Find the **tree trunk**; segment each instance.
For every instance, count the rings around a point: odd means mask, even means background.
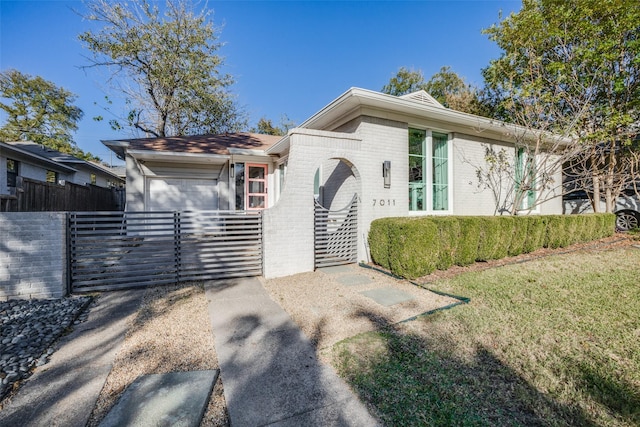
[[[593,186],[593,193],[591,201],[593,210],[596,214],[600,212],[600,177],[596,174],[594,174],[592,178]]]

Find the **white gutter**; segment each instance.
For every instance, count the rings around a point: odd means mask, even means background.
[[[265,150],[244,149],[240,148],[228,148],[229,153],[232,155],[238,155],[257,156],[268,157],[268,155]]]
[[[441,107],[425,104],[418,101],[398,97],[360,88],[351,88],[297,127],[304,128],[323,128],[331,124],[347,113],[358,107],[372,107],[391,112],[404,114],[436,120],[460,126],[466,126],[476,130],[476,133],[491,131],[506,137],[529,135],[534,136],[535,132],[524,127],[492,119]],[[540,131],[549,137],[556,138],[569,142],[570,138],[552,134],[548,132]],[[278,141],[272,148],[280,144]]]
[[[139,150],[128,150],[127,153],[138,160],[148,160],[165,161],[165,160],[189,162],[198,163],[222,163],[232,157],[229,155],[225,155],[201,153],[166,152],[161,151]]]

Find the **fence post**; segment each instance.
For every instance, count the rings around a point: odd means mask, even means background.
[[[72,259],[73,255],[72,244],[71,230],[72,218],[73,213],[67,211],[66,216],[66,225],[65,229],[67,252],[67,275],[66,279],[67,295],[70,295],[72,292]]]
[[[180,282],[181,258],[181,234],[180,230],[181,226],[180,221],[180,211],[174,211],[174,245],[175,257],[176,279],[176,284]]]

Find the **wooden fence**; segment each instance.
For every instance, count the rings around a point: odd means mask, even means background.
[[[117,188],[106,188],[93,185],[81,185],[68,182],[61,185],[21,177],[22,185],[17,188],[15,196],[11,196],[0,199],[0,212],[63,211],[119,211],[124,210],[125,190]]]

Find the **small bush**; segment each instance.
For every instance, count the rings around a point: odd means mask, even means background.
[[[543,247],[559,248],[612,235],[615,230],[615,214],[591,214],[587,215],[565,215],[501,217],[431,217],[409,218],[385,218],[372,221],[369,238],[372,261],[396,274],[408,278],[417,278],[431,273],[436,269],[447,269],[454,265],[466,266],[476,261],[487,261],[531,252]]]
[[[369,242],[371,258],[374,263],[388,269],[391,267],[391,259],[389,250],[391,245],[389,233],[389,229],[393,223],[390,218],[383,218],[372,222],[369,233]]]
[[[440,243],[438,230],[435,222],[418,219],[404,219],[395,223],[390,229],[390,270],[401,277],[414,278],[426,275],[435,271],[438,259]]]

